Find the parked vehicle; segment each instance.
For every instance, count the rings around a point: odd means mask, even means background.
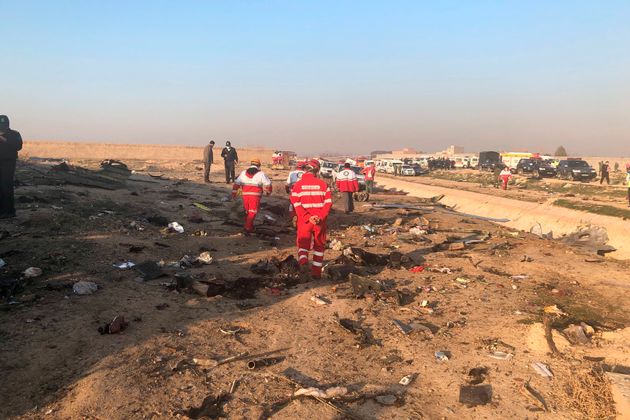
[[[549,177],[555,177],[558,171],[550,164],[545,161],[541,159],[526,158],[519,161],[516,167],[516,171],[519,175],[530,174],[536,178]]]
[[[338,165],[337,163],[328,161],[321,161],[320,174],[323,178],[331,178],[333,177],[333,173],[336,168]]]
[[[404,176],[416,176],[416,171],[412,165],[403,165],[401,169],[401,175]]]
[[[568,159],[566,160],[561,160],[558,166],[557,172],[557,176],[562,179],[570,179],[584,181],[591,181],[597,177],[597,172],[587,162],[580,159]]]
[[[358,166],[351,166],[350,169],[356,173],[359,185],[359,191],[363,191],[366,187],[365,180],[365,175],[361,174],[362,168]],[[335,184],[337,175],[340,172],[344,169],[344,164],[338,164],[333,171],[332,178],[333,184]],[[336,189],[336,185],[333,185],[335,188]]]
[[[485,151],[479,153],[479,158],[478,169],[482,171],[494,171],[495,168],[505,166],[502,161],[501,156],[498,152],[492,151]]]

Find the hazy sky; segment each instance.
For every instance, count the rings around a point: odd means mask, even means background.
[[[515,1],[344,1],[86,1],[56,1],[0,0],[0,113],[7,113],[25,138],[140,143],[196,144],[229,139],[238,147],[246,145],[285,148],[305,153],[331,151],[361,153],[376,149],[412,147],[434,152],[454,143],[472,149],[552,151],[561,143],[572,153],[609,155],[630,153],[630,1]]]

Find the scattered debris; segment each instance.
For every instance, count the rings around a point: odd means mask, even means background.
[[[446,361],[450,360],[451,357],[451,353],[448,351],[436,351],[435,353],[435,357],[437,361]]]
[[[112,321],[108,323],[103,326],[98,328],[99,333],[103,335],[106,334],[115,334],[120,332],[124,330],[130,323],[126,322],[124,316],[116,315]]]
[[[78,295],[90,295],[98,290],[98,286],[96,283],[89,281],[79,281],[73,284],[73,292]]]
[[[476,367],[478,368],[473,368],[469,370],[468,374],[468,378],[467,380],[470,385],[477,385],[483,383],[485,380],[489,370],[487,367]]]
[[[252,370],[274,365],[280,363],[286,359],[283,355],[279,357],[273,357],[254,360],[249,361],[247,364],[248,369]]]
[[[536,390],[530,383],[530,381],[526,381],[523,386],[525,396],[526,395],[538,406],[545,411],[549,411],[548,406],[544,398],[541,393]]]
[[[43,272],[41,268],[35,267],[28,267],[23,273],[25,278],[35,278],[41,276]]]
[[[412,375],[407,375],[400,379],[399,384],[403,386],[407,386],[409,385],[415,380],[416,376],[415,374],[410,374]]]
[[[332,239],[328,245],[328,248],[333,250],[335,251],[339,251],[343,250],[344,247],[342,242],[337,239]]]
[[[546,365],[540,362],[535,362],[531,364],[531,367],[540,375],[547,378],[552,378],[553,376],[552,372],[549,369]]]
[[[313,295],[315,296],[311,296],[310,300],[314,302],[319,305],[327,305],[331,303],[331,301],[323,296],[321,295]]]
[[[184,228],[177,222],[170,222],[168,225],[168,227],[169,231],[179,233],[181,234],[184,233]]]
[[[389,395],[384,395],[376,396],[375,399],[378,403],[384,405],[388,406],[396,404],[397,398],[395,395]]]
[[[216,396],[207,396],[199,407],[192,407],[184,411],[185,415],[192,419],[198,419],[207,418],[216,419],[225,417],[225,413],[223,411],[223,406],[229,399],[229,394],[223,393]]]
[[[334,387],[328,388],[324,390],[318,388],[312,387],[307,388],[301,388],[294,392],[294,397],[303,396],[307,396],[320,398],[325,399],[330,399],[346,395],[348,391],[346,387]]]
[[[142,279],[146,281],[155,279],[160,277],[164,275],[161,268],[157,262],[149,260],[134,266],[135,269],[142,275]]]
[[[564,335],[569,341],[571,344],[575,345],[586,344],[590,341],[586,335],[584,329],[581,325],[577,325],[571,324],[566,328],[562,331]]]
[[[117,264],[113,264],[114,267],[121,269],[129,269],[135,266],[135,263],[131,262],[132,261],[128,261],[123,263]]]
[[[508,353],[500,351],[495,351],[491,353],[490,352],[489,357],[499,360],[508,360],[512,359],[514,355],[512,353]]]
[[[209,265],[213,263],[213,258],[210,253],[211,252],[205,251],[204,251],[197,257],[197,261],[205,265]]]
[[[492,386],[488,384],[482,385],[460,385],[459,402],[471,407],[475,406],[488,404],[492,399]]]

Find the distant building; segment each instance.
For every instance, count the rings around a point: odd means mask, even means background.
[[[421,151],[417,151],[413,149],[405,148],[404,149],[391,151],[390,154],[398,156],[411,155],[418,155],[424,153]]]
[[[464,147],[460,146],[452,145],[443,150],[434,154],[438,156],[450,157],[458,155],[462,155],[466,152],[464,152]]]

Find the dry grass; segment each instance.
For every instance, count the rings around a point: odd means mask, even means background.
[[[555,396],[558,404],[566,408],[577,412],[585,419],[610,419],[615,418],[616,414],[615,405],[610,386],[610,382],[602,370],[600,366],[595,366],[590,369],[579,370],[575,371],[568,371],[563,377],[567,378]]]
[[[67,142],[39,141],[26,141],[20,155],[21,157],[62,158],[70,160],[91,159],[144,160],[201,161],[203,152],[203,146],[165,145],[137,144],[114,144]],[[245,162],[255,157],[266,163],[271,162],[271,156],[274,150],[261,148],[241,148],[235,143],[241,161]],[[215,161],[222,162],[220,156],[222,146],[218,145],[215,148]]]

